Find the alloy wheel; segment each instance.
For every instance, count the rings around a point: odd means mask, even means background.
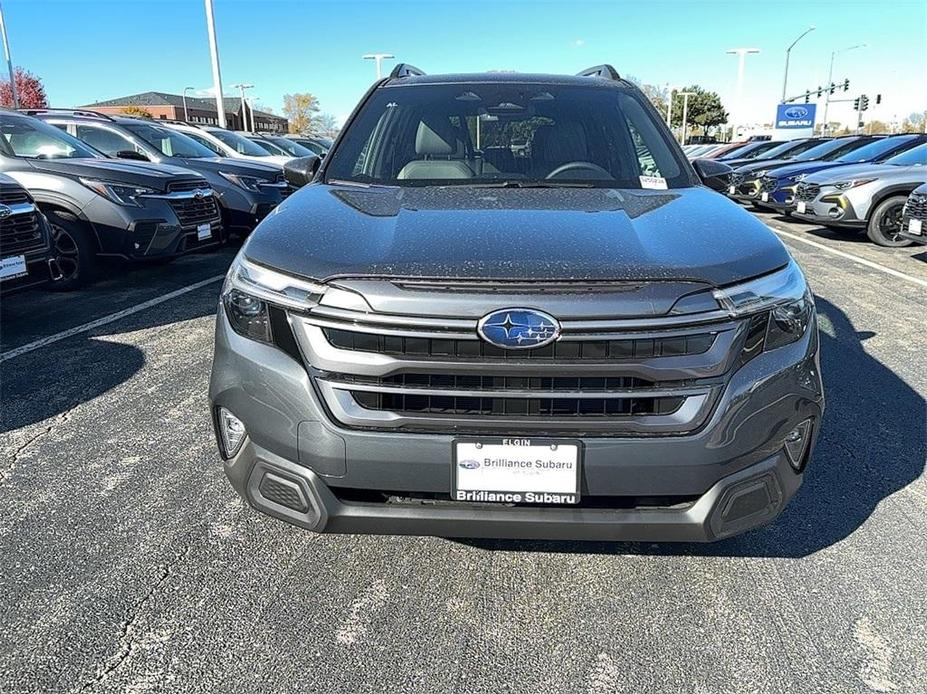
[[[79,248],[75,239],[65,228],[58,225],[51,224],[54,244],[54,255],[62,276],[61,280],[72,280],[78,275],[80,263],[79,254]]]

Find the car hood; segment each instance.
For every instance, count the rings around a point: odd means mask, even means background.
[[[842,162],[828,161],[813,161],[797,163],[791,165],[778,167],[769,174],[780,180],[796,176],[803,175],[808,176],[817,172],[839,168],[844,168],[851,165]]]
[[[804,180],[815,183],[824,184],[860,177],[880,178],[907,171],[912,168],[925,168],[923,167],[905,167],[880,164],[855,164],[851,165],[843,165],[836,169],[826,169],[810,175]]]
[[[361,187],[312,184],[298,191],[275,209],[250,236],[242,252],[252,261],[293,274],[320,280],[356,276],[537,280],[690,280],[721,286],[785,266],[790,257],[781,242],[764,224],[723,196],[702,187],[670,190],[558,189],[529,189],[457,187]]]
[[[30,166],[37,171],[74,177],[83,177],[111,181],[116,183],[138,185],[164,190],[167,182],[180,178],[198,177],[200,175],[187,169],[165,164],[158,164],[101,158],[76,158],[72,159],[29,159]]]
[[[275,165],[281,167],[293,159],[294,157],[279,155],[258,156],[242,155],[241,158],[249,161],[266,165]]]
[[[205,158],[184,159],[174,158],[173,161],[200,171],[204,171],[233,173],[246,176],[251,176],[268,180],[273,180],[282,173],[282,167],[271,164],[265,164],[255,161],[223,157]]]

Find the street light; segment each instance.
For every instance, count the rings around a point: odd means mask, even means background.
[[[224,104],[223,93],[215,27],[213,4],[212,0],[204,0],[207,19],[207,30],[209,42],[212,66],[214,91],[216,100],[218,125],[224,129],[226,126],[226,118]]]
[[[249,89],[255,86],[252,84],[239,83],[231,86],[239,88],[242,108],[242,130],[248,131],[247,118],[246,102],[244,93],[245,89]],[[254,128],[254,124],[253,111],[252,114],[252,132]]]
[[[12,103],[14,109],[20,108],[20,104],[15,81],[14,70],[12,65],[11,56],[6,29],[6,25],[3,13],[2,6],[0,6],[0,33],[2,33],[2,38],[5,56],[9,73]]]
[[[784,75],[781,102],[784,103],[786,98],[788,74],[789,66],[790,52],[795,45],[805,36],[809,33],[815,30],[816,26],[812,25],[795,39],[786,51],[786,58]]]
[[[381,53],[374,53],[370,54],[365,54],[362,58],[368,60],[374,60],[376,67],[376,76],[377,80],[381,79],[382,73],[381,65],[383,60],[391,60],[396,58],[393,54]]]
[[[687,121],[687,111],[688,97],[697,94],[693,92],[679,92],[678,95],[683,96],[684,100],[682,119],[682,125],[681,144],[686,145]]]
[[[831,55],[828,80],[826,86],[828,90],[825,99],[825,105],[822,129],[822,135],[826,135],[828,127],[828,114],[830,99],[830,94],[829,87],[833,79],[833,70],[836,56],[841,53],[860,48],[864,48],[868,45],[864,43],[833,51]]]
[[[668,82],[666,86],[668,95],[667,100],[667,111],[666,118],[667,126],[672,130],[671,120],[672,110],[673,95],[674,91],[676,91],[681,87],[670,85]]]
[[[743,88],[745,65],[745,56],[748,54],[756,54],[760,52],[760,49],[754,48],[737,48],[726,50],[726,54],[734,54],[738,55],[738,73],[736,90],[737,112],[738,110],[737,120],[743,117]],[[736,136],[736,131],[737,123],[735,119],[735,123],[732,126],[732,142]]]
[[[185,122],[189,122],[186,95],[187,91],[195,89],[195,87],[189,86],[183,88],[182,97],[183,102],[184,120]]]

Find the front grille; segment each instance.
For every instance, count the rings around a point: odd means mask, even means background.
[[[17,188],[13,189],[0,190],[0,204],[8,205],[24,204],[28,204],[32,203],[32,200],[26,191],[21,189]]]
[[[741,185],[744,181],[745,175],[742,173],[735,173],[737,172],[731,174],[730,179],[730,184],[736,187]]]
[[[800,182],[796,189],[796,199],[801,201],[810,202],[815,200],[820,193],[821,187],[820,185],[814,183]]]
[[[923,194],[912,194],[907,201],[905,211],[905,216],[918,219],[927,219],[927,195]]]
[[[475,308],[466,315],[484,315],[507,304],[512,294],[500,296],[477,287],[444,291],[437,287],[426,293],[403,282],[344,280],[325,294],[327,305],[288,315],[295,342],[288,352],[305,361],[319,393],[333,419],[342,426],[383,431],[418,431],[432,433],[470,433],[623,436],[690,433],[704,424],[741,349],[747,326],[719,311],[697,316],[664,316],[649,318],[560,318],[562,332],[556,342],[536,349],[504,350],[477,337],[477,318],[387,314],[358,305],[358,294],[378,291],[429,307],[450,306],[454,311],[473,301]],[[594,298],[607,308],[624,298],[628,289],[612,286]],[[570,307],[583,300],[554,295],[548,302],[535,294],[532,300],[551,308],[559,301]]]
[[[4,255],[18,255],[46,247],[46,239],[43,233],[38,212],[28,194],[19,188],[0,190],[0,203],[9,207],[13,213],[0,221],[0,247]]]
[[[209,222],[217,222],[220,216],[218,206],[213,195],[207,195],[199,198],[170,199],[170,204],[177,216],[182,227],[190,227]]]
[[[770,193],[774,192],[778,187],[778,179],[773,177],[765,176],[760,179],[760,191]]]
[[[209,184],[203,179],[186,179],[169,183],[167,188],[168,192],[187,192],[199,189],[209,189]]]

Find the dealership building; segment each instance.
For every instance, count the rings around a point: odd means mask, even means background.
[[[187,118],[184,112],[184,97],[180,95],[151,91],[84,105],[79,107],[113,115],[121,115],[126,107],[137,107],[150,113],[154,119],[180,120],[203,125],[218,125],[218,115],[215,99],[186,96],[186,104]],[[252,121],[252,109],[245,103],[247,123],[246,127],[243,120],[241,99],[237,97],[225,97],[223,101],[226,115],[227,127],[232,130],[250,130]],[[254,129],[259,132],[288,132],[288,119],[259,110],[253,110]]]

